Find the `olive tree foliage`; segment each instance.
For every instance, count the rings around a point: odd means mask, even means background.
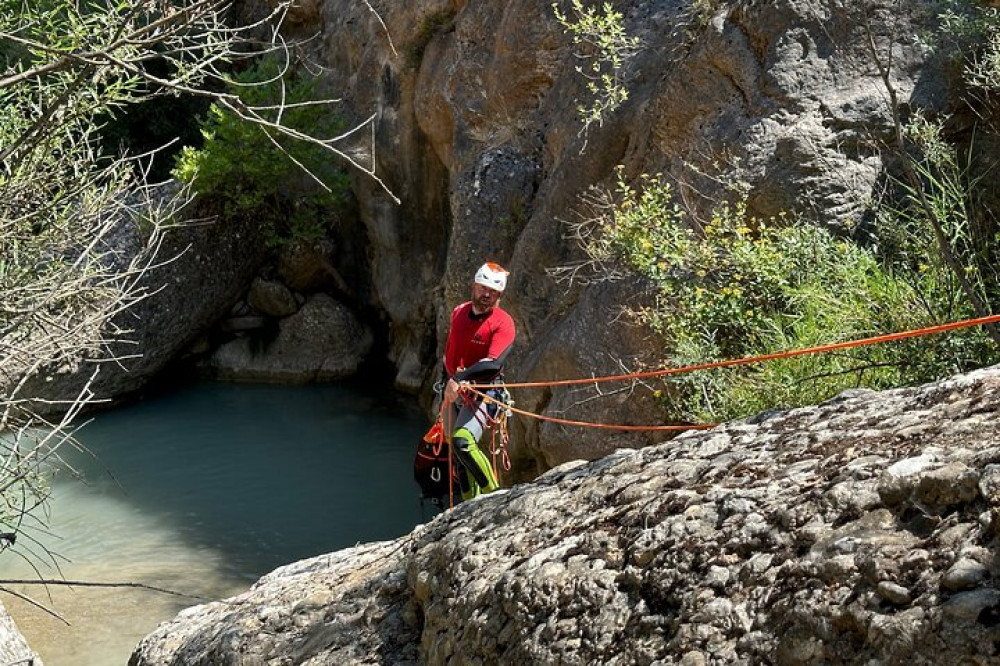
[[[623,15],[606,2],[599,6],[585,6],[581,0],[571,0],[569,9],[565,12],[558,2],[553,2],[551,7],[555,17],[565,33],[571,36],[574,46],[578,48],[575,57],[583,63],[574,68],[585,80],[585,86],[590,98],[589,102],[578,103],[577,110],[582,126],[581,133],[585,134],[588,128],[596,122],[601,127],[605,119],[628,99],[628,89],[625,84],[625,68],[627,63],[640,49],[640,39],[625,32]]]
[[[191,198],[186,188],[148,182],[150,155],[109,154],[101,148],[102,123],[128,111],[130,105],[168,95],[203,96],[258,127],[270,137],[288,135],[329,151],[331,159],[343,159],[374,177],[371,169],[340,149],[344,138],[365,124],[338,136],[310,136],[286,126],[282,101],[264,108],[245,103],[232,83],[233,64],[268,52],[279,54],[290,68],[292,50],[279,34],[287,3],[273,3],[273,12],[255,24],[235,27],[227,20],[234,4],[227,0],[0,0],[0,285],[0,532],[31,536],[24,528],[41,519],[37,509],[47,496],[45,474],[73,441],[71,423],[82,407],[95,399],[88,387],[66,404],[46,405],[35,395],[24,395],[28,380],[52,369],[88,361],[98,373],[103,364],[125,361],[110,350],[128,342],[129,331],[116,326],[116,315],[151,294],[149,272],[172,258],[157,256],[163,234]],[[40,412],[66,414],[56,423]],[[317,100],[306,104],[329,105],[336,100]]]

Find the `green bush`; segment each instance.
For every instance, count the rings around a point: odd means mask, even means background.
[[[185,146],[179,155],[173,173],[176,178],[192,185],[199,194],[208,195],[221,203],[226,216],[252,216],[268,227],[270,241],[275,244],[320,237],[326,232],[336,206],[342,203],[347,191],[348,179],[340,164],[331,160],[327,150],[313,142],[295,139],[256,124],[247,123],[218,104],[212,104],[202,125],[203,146],[199,147]],[[313,77],[282,72],[282,62],[276,58],[266,58],[235,78],[233,88],[244,104],[255,109],[269,120],[275,121],[279,115],[286,126],[312,137],[335,137],[345,125],[337,114],[311,103],[317,96]]]
[[[614,205],[579,234],[590,264],[603,273],[623,268],[644,277],[652,287],[648,306],[631,310],[631,315],[660,333],[669,352],[665,364],[676,366],[739,358],[850,340],[940,323],[941,310],[923,300],[948,298],[927,282],[941,276],[918,267],[909,275],[886,267],[873,251],[818,227],[784,215],[764,220],[748,215],[745,200],[739,193],[714,208],[709,220],[693,221],[676,201],[670,184],[658,177],[644,177],[636,190],[619,179]],[[752,414],[773,407],[813,404],[850,387],[884,388],[928,380],[987,362],[993,352],[981,330],[972,330],[941,336],[677,376],[660,393],[676,418],[716,421]],[[968,308],[953,304],[948,316],[972,316]]]
[[[936,17],[937,25],[935,29],[921,36],[922,41],[933,50],[947,58],[960,62],[964,69],[966,84],[973,88],[1000,89],[1000,8],[974,0],[938,0],[929,7]]]
[[[879,221],[875,235],[885,261],[902,272],[913,275],[912,283],[922,292],[925,303],[935,304],[941,317],[951,317],[955,302],[966,299],[955,271],[959,270],[966,289],[984,303],[996,302],[1000,296],[1000,274],[997,269],[997,251],[1000,232],[992,216],[979,199],[984,187],[994,176],[994,167],[982,170],[972,163],[973,146],[967,146],[964,161],[956,148],[944,139],[942,121],[930,121],[918,112],[904,128],[909,145],[908,157],[914,178],[892,178],[894,196],[884,199],[877,210]]]

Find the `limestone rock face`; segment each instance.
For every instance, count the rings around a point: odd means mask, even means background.
[[[290,383],[302,383],[338,379],[351,376],[364,360],[373,343],[373,335],[347,307],[327,295],[320,293],[314,295],[294,314],[279,321],[277,333],[273,340],[262,339],[262,334],[238,337],[220,347],[207,362],[208,369],[217,379]]]
[[[279,568],[239,597],[186,610],[142,641],[129,661],[132,666],[201,665],[224,663],[370,664],[527,663],[831,664],[850,663],[949,665],[992,663],[1000,636],[997,548],[1000,543],[1000,508],[995,490],[1000,453],[1000,368],[991,368],[915,389],[849,393],[820,405],[727,424],[639,450],[622,449],[598,461],[567,463],[528,483],[462,504],[396,541],[363,545]]]
[[[509,365],[509,378],[569,378],[614,373],[662,358],[663,350],[620,318],[622,304],[633,303],[641,285],[583,287],[556,282],[549,270],[581,259],[564,223],[588,212],[579,199],[592,186],[609,187],[620,164],[626,178],[661,172],[674,181],[692,208],[701,210],[730,183],[746,182],[753,215],[803,210],[832,225],[858,219],[884,167],[880,140],[891,134],[890,109],[874,58],[891,56],[891,79],[902,103],[937,110],[948,104],[947,76],[930,64],[919,40],[924,3],[907,3],[901,11],[873,1],[824,3],[811,0],[723,3],[619,1],[628,33],[641,39],[642,47],[624,68],[629,101],[583,134],[575,107],[592,101],[575,67],[584,62],[547,5],[530,0],[473,3],[432,0],[375,4],[325,0],[316,22],[296,28],[304,36],[319,30],[323,36],[305,48],[328,71],[331,88],[343,92],[349,118],[373,118],[373,137],[362,131],[357,148],[363,151],[373,139],[376,171],[403,203],[395,205],[373,181],[358,177],[354,188],[369,244],[372,300],[390,322],[389,357],[397,366],[397,385],[412,391],[435,380],[450,310],[466,297],[474,268],[489,258],[513,269],[504,303],[519,325],[519,338]],[[518,437],[517,465],[526,478],[559,462],[606,452],[626,442],[638,447],[651,441],[645,434],[599,438],[535,424]],[[521,407],[550,414],[610,422],[653,420],[657,412],[612,400],[589,400],[575,388],[515,394]],[[699,13],[707,4],[719,7],[712,14]]]
[[[274,317],[284,317],[295,313],[299,307],[299,303],[290,289],[281,282],[260,278],[256,278],[251,284],[247,299],[249,306],[262,314]]]
[[[31,664],[35,666],[44,666],[40,657],[30,649],[26,640],[2,604],[0,604],[0,660],[5,664]]]
[[[98,368],[91,389],[97,399],[114,399],[139,389],[180,355],[198,336],[226,314],[254,277],[266,255],[263,231],[253,219],[233,220],[225,222],[202,222],[195,224],[180,224],[166,232],[156,260],[160,264],[145,274],[141,282],[148,296],[115,317],[114,328],[124,332],[113,334],[125,342],[111,344],[111,353],[120,356],[120,362],[91,363],[86,360],[48,368],[31,378],[21,390],[19,396],[47,399],[51,401],[71,401],[76,399],[85,383]],[[7,395],[9,387],[0,383],[0,394]],[[123,253],[129,251],[127,242],[123,242]]]

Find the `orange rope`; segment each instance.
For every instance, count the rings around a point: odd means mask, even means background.
[[[728,367],[852,348],[946,332],[957,329],[991,324],[1000,322],[1000,314],[965,320],[935,326],[855,340],[775,353],[752,357],[704,363],[660,370],[581,379],[572,379],[537,382],[500,383],[488,385],[480,384],[469,384],[468,388],[475,390],[480,395],[477,389],[490,387],[523,388],[590,384],[602,382],[642,379],[681,374],[702,370]],[[686,429],[690,426],[663,426],[664,429]],[[539,418],[540,416],[510,408],[515,412]],[[567,422],[573,425],[585,425],[581,422]],[[637,425],[634,429],[646,429]]]
[[[581,426],[606,429],[634,431],[683,431],[696,429],[700,430],[713,428],[716,424],[665,425],[653,426],[629,425],[621,425],[579,421],[547,416],[519,409],[499,401],[480,391],[472,385],[467,387],[470,392],[480,397],[484,400],[498,404],[501,408],[508,409],[515,413],[541,420],[566,425]]]
[[[455,476],[454,471],[452,431],[451,425],[452,417],[451,405],[445,405],[442,400],[441,414],[444,426],[444,438],[448,446],[448,477],[449,499],[449,508],[454,508],[455,504],[454,499],[454,480]]]

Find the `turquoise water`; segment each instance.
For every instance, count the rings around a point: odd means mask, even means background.
[[[169,391],[144,401],[97,415],[78,435],[94,457],[74,452],[68,460],[84,476],[84,483],[65,474],[56,478],[50,511],[53,537],[40,532],[32,535],[59,557],[41,571],[44,576],[95,581],[141,582],[209,600],[235,594],[277,566],[366,541],[396,538],[423,520],[412,470],[413,450],[427,423],[410,397],[348,384],[291,387],[201,383]],[[197,600],[129,589],[50,588],[54,608],[72,623],[70,627],[5,596],[4,602],[47,666],[66,664],[125,664],[133,645],[159,623]],[[0,563],[0,576],[26,575],[25,563],[7,553]],[[28,594],[46,596],[35,587]]]

